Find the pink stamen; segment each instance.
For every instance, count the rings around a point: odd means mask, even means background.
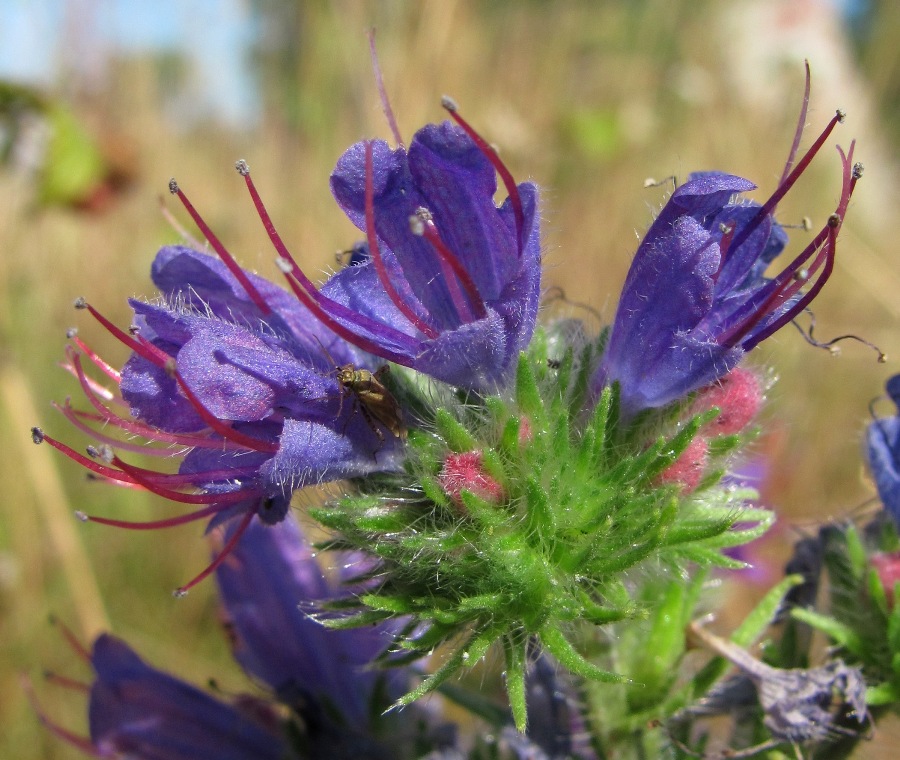
[[[375,29],[371,28],[368,33],[370,53],[376,84],[384,115],[392,132],[395,142],[400,148],[404,147],[404,143],[394,116],[393,110],[388,99],[381,69],[377,54],[375,42]]]
[[[208,226],[179,187],[173,178],[169,183],[169,189],[171,193],[176,195],[220,258],[247,294],[264,315],[268,315],[272,311],[265,300],[250,280],[248,276]]]
[[[254,508],[246,513],[232,536],[212,562],[198,575],[186,584],[178,588],[173,594],[177,597],[183,597],[189,590],[211,574],[222,564],[235,548],[259,508],[259,504]]]
[[[306,276],[281,239],[251,178],[249,168],[244,160],[239,160],[236,164],[237,170],[243,177],[259,216],[269,237],[279,256],[276,261],[292,290],[298,298],[320,321],[345,340],[369,352],[377,354],[398,364],[409,365],[409,360],[398,354],[383,349],[373,342],[356,334],[340,323],[334,315],[359,325],[361,329],[383,334],[389,339],[400,343],[409,342],[410,336],[355,312],[341,304],[322,295],[315,286]],[[298,286],[305,292],[298,291]]]
[[[495,168],[501,178],[506,189],[513,209],[517,233],[517,244],[519,256],[523,254],[525,245],[524,234],[524,212],[518,188],[511,173],[500,158],[495,149],[484,140],[465,119],[459,115],[456,103],[450,98],[446,96],[442,100],[442,105],[448,112],[453,120],[465,131]]]
[[[79,337],[75,331],[71,331],[67,337],[80,348],[83,353],[106,375],[118,385],[121,381],[121,373],[99,357],[99,355],[94,351]]]
[[[451,296],[461,317],[465,314],[464,322],[469,322],[487,317],[487,310],[474,281],[460,261],[443,241],[430,214],[418,213],[415,218],[417,223],[414,227],[414,233],[420,232],[437,252]],[[474,318],[459,289],[459,283],[463,286],[474,311]]]
[[[373,152],[372,142],[367,140],[365,148],[365,212],[367,241],[379,279],[386,292],[392,301],[406,318],[421,332],[431,339],[437,338],[439,334],[437,330],[423,321],[409,306],[401,297],[394,287],[387,272],[378,243],[375,225],[374,200],[374,183]]]
[[[121,399],[107,388],[91,378],[86,376],[85,381],[91,389],[93,395],[104,400],[103,401],[120,406],[124,406]],[[60,362],[59,366],[78,379],[78,374],[73,364],[70,362]]]
[[[202,437],[198,435],[168,433],[138,422],[123,419],[111,413],[105,414],[98,414],[76,409],[68,401],[63,405],[53,404],[73,425],[98,441],[106,443],[119,449],[150,456],[171,457],[173,451],[169,448],[155,448],[145,443],[132,443],[107,436],[91,427],[85,420],[101,424],[112,425],[129,434],[143,437],[152,443],[162,443],[189,448],[234,449],[236,444],[217,438]]]
[[[152,473],[157,478],[147,477],[148,471],[128,464],[117,456],[113,456],[112,463],[134,479],[134,481],[149,491],[168,500],[180,503],[195,505],[204,504],[214,504],[225,505],[239,502],[248,499],[247,492],[239,490],[222,493],[203,492],[189,494],[167,488],[159,484],[159,477],[162,473]]]
[[[213,482],[218,481],[239,483],[241,477],[253,477],[258,471],[258,467],[249,466],[241,468],[226,468],[215,470],[208,470],[186,473],[169,473],[143,468],[133,465],[128,465],[122,470],[135,477],[141,483],[148,481],[164,487],[183,487],[187,486],[196,487],[198,482]],[[88,453],[92,455],[96,453],[99,457],[104,458],[102,450],[90,447]],[[115,457],[113,463],[120,467],[123,463]]]
[[[153,530],[179,526],[214,515],[231,505],[211,505],[197,511],[162,520],[143,522],[126,521],[90,515],[80,512],[76,512],[76,516],[81,520],[87,522],[92,522],[113,527],[134,530]]]
[[[40,428],[34,427],[32,431],[32,438],[35,443],[45,442],[85,468],[103,478],[113,481],[118,481],[134,485],[135,481],[132,477],[110,467],[102,465],[94,460],[75,451],[65,444],[44,433]]]
[[[277,445],[244,434],[227,425],[210,413],[202,403],[186,384],[176,368],[175,359],[138,334],[136,337],[131,337],[107,319],[82,299],[76,300],[76,308],[86,308],[111,333],[140,356],[173,375],[179,387],[202,419],[214,431],[223,437],[247,448],[265,453],[275,453],[278,449]]]

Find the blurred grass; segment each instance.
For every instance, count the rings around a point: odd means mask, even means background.
[[[86,639],[108,625],[151,661],[201,684],[213,676],[226,692],[247,688],[218,632],[213,585],[208,582],[177,602],[168,593],[203,567],[207,552],[198,526],[157,533],[134,533],[75,522],[73,509],[145,520],[169,508],[157,499],[89,483],[77,466],[30,442],[28,427],[35,423],[80,449],[88,442],[47,405],[79,394],[75,381],[59,368],[66,328],[72,326],[115,365],[127,354],[70,303],[81,294],[121,325],[130,323],[126,297],[153,297],[147,271],[155,249],[178,238],[161,216],[156,203],[173,174],[212,227],[245,266],[276,277],[272,251],[232,165],[245,157],[284,238],[309,273],[324,273],[334,265],[333,253],[360,237],[331,200],[326,179],[341,150],[364,136],[388,137],[370,72],[364,31],[374,24],[388,91],[403,134],[408,138],[421,123],[442,119],[439,96],[451,93],[468,119],[499,148],[517,179],[532,178],[542,186],[548,286],[561,286],[569,300],[589,303],[610,319],[634,248],[667,190],[643,188],[643,180],[714,168],[747,176],[761,184],[760,201],[773,189],[792,137],[802,86],[802,66],[784,65],[768,87],[784,96],[768,109],[742,98],[727,74],[735,52],[715,28],[716,3],[693,0],[618,2],[445,2],[258,4],[276,19],[287,47],[261,48],[257,55],[266,103],[255,130],[230,131],[216,124],[181,123],[162,107],[172,63],[147,57],[118,60],[103,91],[69,93],[66,100],[95,134],[127,145],[134,183],[106,212],[94,214],[35,208],[28,177],[1,173],[0,255],[0,422],[5,443],[0,476],[0,647],[0,757],[64,758],[75,754],[43,730],[23,698],[18,674],[39,675],[42,668],[86,678],[87,673],[46,620],[52,611]],[[771,430],[756,450],[768,458],[771,480],[765,497],[788,520],[804,526],[855,510],[873,493],[862,476],[859,439],[871,400],[893,369],[876,364],[873,353],[848,343],[838,359],[806,345],[789,327],[755,353],[751,361],[778,374],[765,419]],[[863,211],[891,207],[897,193],[896,152],[870,165],[844,229],[836,273],[816,304],[820,338],[855,331],[899,357],[897,219]],[[838,159],[828,147],[780,209],[783,222],[810,216],[819,225],[837,200]],[[83,699],[39,682],[38,691],[47,711],[65,726],[84,727]],[[813,100],[806,145],[838,107],[811,51],[813,61]],[[852,112],[836,138],[845,147],[854,134],[862,139],[859,156],[881,149],[877,123],[858,133]]]

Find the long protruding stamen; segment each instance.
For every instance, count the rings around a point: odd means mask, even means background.
[[[180,598],[186,595],[190,588],[196,585],[215,571],[233,551],[259,508],[259,503],[255,508],[247,511],[241,521],[228,541],[223,547],[215,558],[205,569],[192,580],[175,590],[173,594],[176,598]]]
[[[823,131],[793,169],[766,202],[759,208],[754,216],[742,229],[733,242],[735,249],[741,246],[767,217],[771,215],[781,200],[793,186],[825,142],[837,124],[843,122],[845,115],[844,111],[838,110]]]
[[[461,295],[456,285],[457,281],[463,286],[473,309],[475,319],[484,319],[487,315],[485,304],[471,276],[459,260],[444,242],[439,233],[429,212],[424,209],[417,209],[417,215],[411,219],[412,233],[422,235],[433,247],[438,255],[442,265],[450,269],[445,278],[455,302],[461,301]],[[457,302],[457,311],[464,304]]]
[[[161,520],[141,522],[120,520],[91,515],[79,511],[75,513],[77,518],[83,522],[92,522],[108,526],[132,530],[153,530],[178,526],[186,524],[212,516],[222,511],[232,505],[226,504],[222,505],[211,505],[197,511]]]
[[[495,149],[479,134],[475,130],[465,119],[459,115],[456,103],[445,95],[442,99],[442,105],[448,112],[453,120],[465,131],[491,163],[500,176],[508,193],[513,210],[517,233],[518,252],[520,257],[524,251],[525,242],[524,238],[525,230],[524,212],[518,188],[511,173],[500,158]]]
[[[203,244],[187,231],[187,230],[175,217],[166,206],[162,194],[158,198],[161,213],[166,222],[179,234],[181,238],[187,245],[195,250],[199,251],[203,249]]]
[[[382,344],[368,339],[357,334],[339,321],[323,308],[301,285],[296,279],[295,274],[289,262],[282,258],[277,258],[276,264],[282,272],[291,290],[306,308],[323,324],[340,337],[363,350],[404,366],[412,366],[409,356],[386,349]]]
[[[220,493],[209,493],[211,492],[189,494],[167,488],[160,485],[151,478],[146,476],[144,471],[140,468],[134,467],[126,463],[117,456],[112,456],[111,463],[133,478],[135,482],[142,486],[147,490],[172,502],[195,505],[206,504],[217,504],[222,505],[236,503],[248,499],[247,493],[239,490]]]
[[[247,275],[217,237],[208,226],[180,188],[174,178],[169,181],[169,189],[171,193],[177,196],[189,214],[231,273],[238,281],[247,294],[264,315],[271,314],[271,309],[263,297],[252,283]]]
[[[173,376],[182,391],[203,421],[214,431],[226,439],[252,450],[268,453],[275,453],[278,449],[277,445],[239,432],[212,415],[186,384],[177,369],[174,359],[149,341],[138,335],[132,337],[120,329],[83,299],[79,298],[75,301],[76,308],[86,309],[112,334],[136,353],[156,366],[163,368]]]
[[[367,241],[376,271],[381,283],[391,300],[408,320],[421,332],[431,339],[435,339],[439,334],[437,330],[423,321],[409,306],[401,297],[393,285],[387,272],[379,247],[375,223],[374,200],[374,182],[373,145],[371,141],[367,141],[365,145],[365,212]]]
[[[804,95],[792,145],[781,177],[779,181],[779,185],[783,184],[786,180],[791,170],[798,151],[807,117],[811,88],[811,74],[808,60],[804,61],[805,69],[805,82]]]
[[[119,328],[83,298],[78,298],[74,303],[75,309],[86,310],[111,334],[134,352],[157,366],[164,367],[166,359],[172,358],[162,352],[158,348],[147,342],[142,343],[137,339]]]
[[[239,446],[230,441],[217,438],[211,438],[206,435],[169,433],[142,423],[122,418],[109,411],[97,413],[74,409],[68,401],[64,404],[53,404],[71,423],[99,441],[109,443],[120,449],[151,456],[172,457],[172,448],[153,448],[144,443],[131,444],[126,441],[121,441],[100,433],[89,425],[87,421],[103,425],[112,425],[131,435],[139,436],[153,443],[162,443],[187,448],[207,448],[220,450],[233,450]]]
[[[356,334],[337,320],[344,319],[366,331],[382,335],[399,345],[409,344],[412,339],[394,328],[375,321],[321,294],[315,286],[303,272],[281,239],[251,178],[249,168],[244,160],[238,160],[235,167],[244,179],[258,214],[279,257],[276,262],[295,294],[320,321],[347,341],[365,350],[401,364],[408,364],[408,359],[397,359],[376,348],[376,344]],[[303,289],[304,295],[297,291],[298,286]]]
[[[388,99],[381,69],[376,49],[375,38],[375,29],[371,28],[368,32],[368,36],[370,51],[370,55],[377,88],[382,107],[383,112],[396,143],[398,147],[404,147],[404,143],[397,124],[392,108]]]
[[[70,447],[50,436],[45,434],[41,428],[34,426],[31,430],[33,443],[38,444],[45,442],[88,470],[105,479],[125,483],[131,485],[137,485],[132,477],[109,466],[101,464],[75,451]]]
[[[43,726],[55,736],[91,757],[100,758],[108,755],[101,753],[88,737],[82,736],[62,727],[53,721],[45,714],[37,700],[30,680],[23,676],[21,680],[21,685],[33,711],[37,716]]]
[[[89,684],[70,677],[64,676],[47,670],[44,674],[45,680],[54,685],[66,689],[83,693],[89,693],[91,686]]]
[[[750,350],[796,317],[819,293],[831,275],[836,251],[836,240],[854,188],[861,173],[861,167],[851,166],[855,141],[846,154],[838,147],[842,162],[844,175],[841,197],[837,207],[825,226],[816,237],[769,285],[769,296],[761,303],[755,306],[749,314],[719,339],[722,346],[729,347],[742,342],[743,350]],[[794,305],[760,332],[745,340],[754,326],[799,292],[801,286],[817,273],[816,280]],[[818,251],[808,270],[802,270],[806,263]],[[805,272],[803,277],[797,278],[799,272]]]
[[[83,353],[108,377],[118,385],[121,381],[121,373],[106,362],[88,345],[78,336],[77,330],[73,328],[67,332],[67,338],[80,348]]]
[[[72,629],[55,615],[51,614],[50,619],[51,624],[59,629],[64,639],[68,645],[79,658],[88,663],[91,663],[91,656],[88,650],[75,634]]]

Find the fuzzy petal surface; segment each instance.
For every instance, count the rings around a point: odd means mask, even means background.
[[[90,735],[99,752],[148,760],[278,760],[283,757],[286,748],[282,738],[231,706],[211,697],[195,687],[147,665],[122,641],[110,635],[102,635],[95,642],[91,658],[97,677],[90,690],[89,716]]]

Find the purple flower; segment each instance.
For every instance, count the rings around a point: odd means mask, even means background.
[[[726,375],[755,346],[796,317],[816,296],[831,274],[836,250],[836,239],[853,190],[862,168],[852,164],[853,145],[846,155],[838,147],[843,165],[843,184],[836,210],[810,244],[772,280],[762,276],[767,266],[783,250],[787,237],[772,215],[779,201],[798,178],[842,116],[839,112],[792,172],[793,154],[778,189],[763,206],[740,200],[739,195],[756,187],[749,180],[718,172],[694,174],[674,192],[639,247],[625,283],[605,354],[592,382],[595,393],[615,381],[620,384],[622,412],[627,419],[643,409],[663,406]]]
[[[874,420],[869,426],[866,434],[867,456],[870,468],[882,503],[895,522],[900,526],[900,416],[896,416]],[[886,382],[886,392],[900,412],[900,375],[895,375]]]
[[[288,750],[302,745],[302,756],[312,759],[416,757],[421,749],[455,747],[456,735],[453,725],[436,723],[423,707],[413,706],[400,713],[382,714],[408,688],[411,671],[403,666],[378,671],[372,663],[392,640],[387,624],[347,630],[330,630],[312,616],[321,614],[321,604],[347,596],[344,584],[372,571],[371,562],[357,555],[342,555],[344,562],[328,579],[295,521],[290,516],[272,527],[255,520],[240,537],[235,548],[216,570],[225,623],[237,662],[292,712],[291,730],[281,733],[282,715],[264,700],[242,695],[229,705],[178,679],[149,667],[122,641],[106,634],[96,640],[90,660],[96,673],[89,700],[90,742],[56,725],[35,707],[43,722],[62,739],[96,755],[184,760],[213,757],[230,759],[294,757]],[[83,653],[68,630],[65,636]]]
[[[332,601],[348,594],[339,584],[367,570],[364,559],[352,557],[342,566],[340,576],[329,583],[292,517],[274,526],[251,524],[228,559],[217,568],[216,576],[236,659],[249,674],[267,684],[279,700],[299,710],[308,726],[340,722],[345,732],[364,734],[375,717],[403,692],[407,675],[401,668],[380,672],[370,664],[391,642],[390,629],[380,626],[331,631],[311,616],[314,604]]]
[[[357,256],[357,263],[332,276],[320,292],[303,274],[278,237],[242,162],[237,166],[247,182],[264,224],[281,256],[280,263],[298,297],[332,330],[349,342],[374,355],[468,389],[491,390],[504,383],[519,351],[526,347],[533,333],[540,291],[540,245],[536,187],[528,182],[518,186],[492,149],[457,113],[452,102],[444,104],[458,124],[429,125],[417,132],[408,150],[402,147],[392,150],[382,141],[356,143],[340,158],[330,180],[334,196],[352,221],[367,235],[368,256]],[[500,208],[493,205],[498,171],[510,196]]]
[[[129,757],[164,760],[203,760],[212,757],[228,760],[277,760],[284,757],[286,746],[278,728],[274,713],[268,716],[272,722],[264,723],[262,711],[241,710],[213,698],[191,685],[147,665],[122,641],[110,635],[101,635],[94,643],[91,660],[97,676],[90,690],[89,713],[90,736],[99,757]]]
[[[542,654],[532,663],[526,682],[526,698],[528,709],[528,740],[545,754],[522,752],[515,756],[523,759],[543,757],[552,758],[575,758],[579,760],[596,760],[597,756],[591,746],[590,733],[580,707],[577,693],[566,673],[561,673],[556,663],[548,655]]]
[[[240,516],[240,527],[216,562],[231,550],[254,516],[270,525],[284,519],[293,491],[306,485],[399,468],[402,458],[402,440],[370,415],[360,413],[358,402],[339,381],[334,362],[375,369],[373,360],[323,327],[294,297],[269,282],[239,270],[229,257],[223,262],[188,248],[170,247],[160,250],[151,272],[163,298],[157,305],[132,301],[136,319],[129,333],[119,330],[89,305],[81,303],[134,352],[120,373],[103,363],[77,335],[71,335],[76,347],[69,350],[70,365],[95,411],[85,412],[66,406],[61,409],[76,426],[89,431],[103,446],[89,448],[89,459],[35,429],[35,441],[47,441],[104,479],[149,491],[195,508],[185,515],[141,524],[83,515],[84,519],[121,527],[142,528],[167,527],[210,517],[213,525]],[[173,445],[185,451],[177,474],[165,473],[132,466],[113,451],[133,451],[171,459]],[[114,392],[102,389],[86,375],[82,357],[87,355],[118,387]],[[116,428],[162,446],[153,447],[113,438],[90,424]],[[214,570],[215,562],[181,590],[185,590]],[[121,407],[129,408],[130,418],[121,414]]]

